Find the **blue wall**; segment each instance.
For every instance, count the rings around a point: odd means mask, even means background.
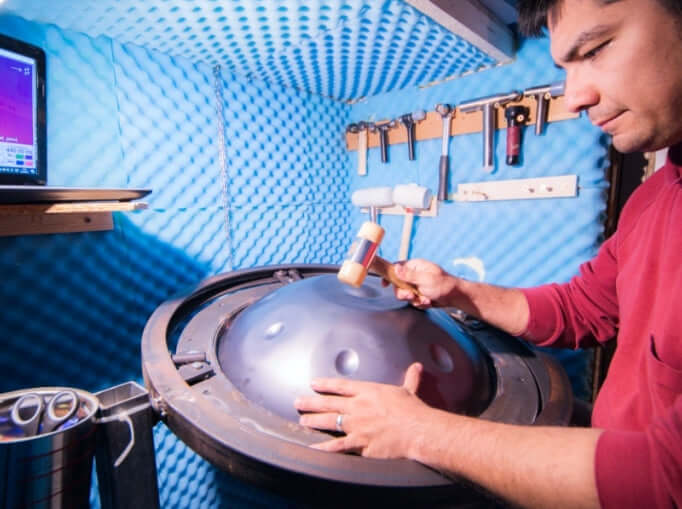
[[[221,70],[216,77],[210,67],[102,37],[95,38],[9,16],[0,16],[0,32],[44,47],[48,56],[48,179],[52,185],[152,187],[148,211],[115,214],[115,229],[110,232],[0,238],[0,266],[4,279],[0,292],[2,344],[0,391],[39,385],[68,385],[94,391],[140,376],[139,341],[147,317],[163,300],[209,275],[239,268],[280,263],[339,263],[364,216],[350,204],[350,192],[356,188],[414,182],[436,189],[440,139],[417,143],[417,161],[407,162],[405,145],[390,147],[391,164],[379,163],[378,148],[370,151],[368,177],[356,176],[356,154],[345,151],[344,128],[351,121],[388,118],[421,108],[431,111],[437,102],[455,103],[483,95],[547,83],[561,77],[549,60],[546,41],[524,42],[515,63],[425,88],[416,88],[375,96],[351,105],[243,78]],[[456,259],[477,258],[484,264],[486,281],[510,285],[528,285],[569,279],[581,262],[593,255],[599,242],[604,204],[606,142],[583,118],[550,124],[544,137],[534,137],[531,127],[525,130],[523,166],[513,169],[503,166],[503,138],[497,141],[498,168],[491,176],[480,170],[481,134],[453,137],[451,189],[459,182],[577,173],[581,192],[578,198],[494,203],[446,203],[435,218],[416,219],[410,255],[429,258],[466,277],[477,277],[466,264],[454,263]],[[242,485],[208,465],[161,426],[156,429],[157,458],[163,507],[270,506],[279,499]],[[388,230],[382,253],[391,259],[397,256],[402,217],[388,216],[380,220]],[[574,365],[574,387],[581,389],[585,356],[565,358],[566,366]],[[220,117],[224,118],[224,146],[219,145]]]
[[[0,318],[6,348],[0,366],[12,376],[3,377],[0,391],[32,385],[76,385],[93,391],[128,378],[139,378],[139,336],[150,312],[170,295],[212,274],[254,265],[339,261],[347,247],[351,231],[345,220],[348,198],[347,157],[338,136],[347,121],[350,106],[294,90],[257,83],[221,71],[217,84],[212,68],[100,37],[95,38],[8,16],[0,17],[0,32],[44,47],[48,58],[48,180],[51,185],[152,188],[147,211],[115,214],[115,230],[110,232],[1,238],[1,260],[5,283],[0,291],[4,312]],[[15,360],[45,346],[50,355],[44,370]],[[219,110],[223,116],[226,162],[224,170],[219,160]]]
[[[348,121],[349,105],[220,72],[217,86],[212,68],[100,37],[95,38],[14,17],[0,15],[0,32],[43,47],[48,57],[48,180],[51,185],[152,188],[148,210],[134,213],[115,213],[115,230],[106,232],[0,238],[0,269],[4,279],[0,291],[0,333],[2,337],[0,392],[35,386],[72,386],[95,391],[129,380],[141,380],[139,341],[147,318],[162,301],[210,275],[238,268],[269,264],[339,262],[349,243],[347,157],[339,135]],[[217,507],[223,503],[272,506],[276,498],[247,486],[212,468],[161,425],[154,429],[162,507]],[[220,163],[218,110],[224,118],[225,168]]]

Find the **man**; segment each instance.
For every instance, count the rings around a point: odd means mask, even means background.
[[[582,266],[579,275],[566,285],[548,285],[531,289],[506,289],[459,279],[420,259],[395,266],[398,276],[417,285],[423,299],[399,289],[395,294],[419,307],[453,306],[538,345],[577,347],[602,342],[617,334],[618,346],[592,415],[592,428],[528,427],[488,422],[429,408],[415,396],[422,366],[410,365],[402,387],[339,379],[313,381],[312,388],[322,394],[298,399],[295,406],[302,411],[301,424],[333,431],[340,414],[345,435],[313,447],[328,451],[356,451],[367,457],[392,458],[405,457],[464,476],[512,502],[529,507],[682,507],[682,168],[682,2],[670,0],[520,0],[520,25],[535,35],[545,23],[549,31],[553,60],[566,71],[565,100],[572,111],[586,110],[592,122],[611,135],[614,146],[621,151],[651,151],[670,146],[667,165],[636,190],[623,211],[617,232],[603,244],[596,258]]]

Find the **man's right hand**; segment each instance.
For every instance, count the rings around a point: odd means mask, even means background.
[[[484,283],[474,282],[453,276],[434,263],[421,259],[395,263],[393,267],[397,277],[414,285],[421,295],[416,295],[408,290],[393,288],[397,299],[409,301],[416,307],[422,309],[430,307],[451,307],[459,309],[469,315],[501,329],[513,335],[520,335],[526,330],[529,318],[529,307],[525,296],[519,289],[505,288]]]
[[[394,287],[396,297],[401,300],[410,301],[412,305],[419,308],[436,307],[445,307],[451,305],[450,300],[456,285],[456,278],[445,271],[438,265],[423,259],[414,259],[394,264],[395,273],[399,278],[416,286],[421,295],[416,295],[411,291]]]

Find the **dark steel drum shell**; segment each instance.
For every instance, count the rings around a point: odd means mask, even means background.
[[[316,265],[286,265],[243,270],[209,278],[191,291],[160,305],[147,322],[142,339],[142,366],[145,383],[151,395],[153,406],[173,432],[195,451],[220,468],[242,479],[310,502],[323,489],[325,501],[356,504],[374,500],[401,505],[415,502],[451,506],[480,500],[481,492],[460,481],[410,460],[379,460],[344,454],[332,454],[310,449],[308,445],[328,439],[330,435],[302,427],[248,400],[220,370],[215,346],[229,308],[233,311],[248,305],[286,282],[282,276],[294,279],[338,272],[338,266]],[[569,383],[565,374],[555,361],[528,349],[518,341],[492,328],[479,324],[458,324],[463,331],[475,338],[491,359],[495,382],[492,399],[480,416],[485,419],[522,424],[568,424],[572,403]],[[175,365],[168,350],[168,340],[183,326],[179,351],[187,352],[190,344],[206,354],[206,363],[196,363],[195,369],[207,375],[191,378],[186,374],[194,368]],[[214,322],[213,331],[200,330],[207,320]]]
[[[419,395],[431,406],[461,414],[478,415],[490,400],[490,382],[489,361],[472,338],[461,331],[445,311],[437,309],[419,310],[395,298],[392,289],[382,287],[379,277],[369,276],[360,289],[343,283],[332,273],[295,281],[273,291],[236,314],[216,337],[220,369],[249,400],[291,421],[297,422],[299,415],[294,406],[295,397],[314,394],[309,381],[318,377],[340,377],[398,385],[402,384],[405,371],[416,360],[424,366]],[[207,316],[203,323],[212,323],[212,316]],[[211,305],[219,306],[220,299]]]

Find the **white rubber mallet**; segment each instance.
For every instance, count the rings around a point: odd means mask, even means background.
[[[402,206],[405,210],[405,215],[403,227],[398,261],[406,260],[408,256],[414,216],[415,211],[427,209],[430,207],[432,196],[431,192],[427,187],[420,186],[415,183],[396,185],[393,191],[393,201],[395,205]]]
[[[393,188],[389,187],[375,187],[373,188],[365,188],[356,190],[352,195],[351,200],[354,205],[363,208],[368,208],[369,210],[370,221],[377,224],[377,217],[378,209],[384,207],[390,207],[394,205],[393,198]]]

